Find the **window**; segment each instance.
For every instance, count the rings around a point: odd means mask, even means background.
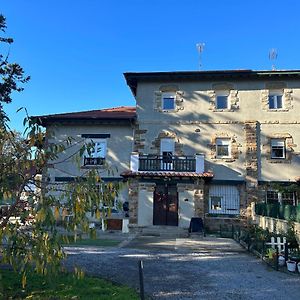
[[[210,185],[209,190],[209,213],[218,214],[239,214],[240,208],[240,201],[239,192],[237,187],[232,185]]]
[[[228,138],[217,138],[216,141],[216,154],[217,158],[229,158],[231,155],[230,139]]]
[[[217,92],[216,95],[216,109],[227,109],[229,108],[228,97],[229,93],[224,91],[220,92]]]
[[[279,202],[279,198],[278,193],[277,191],[267,191],[266,197],[267,203],[268,203],[272,204],[277,203]]]
[[[84,165],[87,166],[100,165],[104,165],[106,154],[107,143],[106,140],[93,140],[85,146],[87,147],[87,148],[85,152],[84,159]]]
[[[221,206],[222,201],[222,197],[220,196],[211,196],[210,199],[211,203],[210,210],[221,210],[222,208],[222,204]]]
[[[297,200],[296,193],[294,192],[283,192],[281,195],[281,203],[285,205],[295,205],[297,204]]]
[[[297,205],[297,197],[296,192],[291,191],[281,192],[269,190],[266,194],[266,202],[270,204],[277,204],[277,203],[285,205]]]
[[[271,158],[274,159],[284,159],[285,157],[285,140],[283,139],[271,139]]]
[[[283,108],[283,100],[282,91],[273,91],[269,93],[269,109],[279,109]]]
[[[176,94],[174,93],[163,93],[162,96],[162,109],[165,110],[174,110],[175,108],[175,104]]]

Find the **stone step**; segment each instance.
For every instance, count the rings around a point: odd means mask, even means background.
[[[188,229],[181,228],[173,226],[151,226],[147,227],[144,227],[140,228],[139,236],[148,236],[167,237],[171,237],[169,238],[176,237],[188,237],[189,233],[188,234]]]

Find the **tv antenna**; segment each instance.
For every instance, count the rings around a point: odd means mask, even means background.
[[[273,48],[271,50],[270,48],[269,54],[269,58],[272,62],[272,70],[276,70],[275,64],[275,60],[276,60],[278,55],[277,50],[278,49]]]
[[[196,46],[199,56],[198,65],[199,70],[201,70],[202,64],[202,53],[204,50],[205,43],[197,43]]]

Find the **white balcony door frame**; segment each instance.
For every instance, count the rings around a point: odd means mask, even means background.
[[[164,152],[171,152],[172,154],[172,158],[175,151],[175,140],[171,138],[164,138],[160,140],[160,155],[163,156]],[[173,171],[173,163],[167,163],[162,161],[162,169],[167,170]]]

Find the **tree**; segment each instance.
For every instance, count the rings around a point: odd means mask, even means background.
[[[92,212],[99,220],[109,213],[109,208],[120,188],[120,184],[104,183],[101,179],[101,173],[97,170],[91,170],[81,177],[74,178],[74,182],[58,185],[47,181],[46,177],[42,175],[49,163],[55,167],[55,161],[60,157],[60,153],[72,146],[72,138],[68,138],[59,144],[47,144],[49,133],[45,133],[38,123],[36,119],[29,117],[26,110],[26,116],[24,123],[27,133],[25,137],[9,129],[7,116],[2,105],[11,102],[13,92],[22,92],[24,83],[29,80],[20,65],[9,62],[9,55],[0,55],[0,70],[1,74],[0,89],[0,201],[7,203],[7,208],[0,211],[0,245],[2,252],[0,263],[9,263],[16,270],[22,273],[22,285],[26,285],[26,274],[33,270],[41,274],[55,273],[59,270],[60,262],[65,256],[61,243],[66,241],[70,232],[75,233],[75,239],[77,231],[90,232],[89,221],[85,213]],[[84,151],[92,151],[94,145],[91,143],[80,148],[74,157],[80,158]],[[0,15],[0,29],[4,34],[6,27],[6,21],[4,16]],[[0,37],[0,42],[9,45],[14,42],[11,38]],[[65,229],[66,235],[63,235],[59,229],[58,223]],[[59,192],[59,196],[55,197],[55,192]],[[66,220],[67,215],[72,217]]]

